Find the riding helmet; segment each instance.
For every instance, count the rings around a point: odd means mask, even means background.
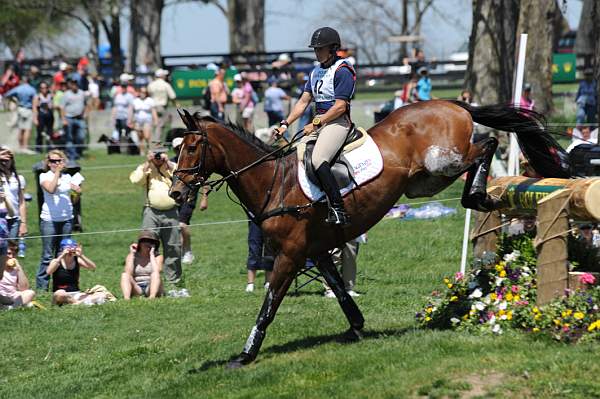
[[[337,49],[341,46],[341,42],[340,37],[338,33],[335,29],[328,27],[323,27],[316,30],[312,35],[311,40],[309,46],[311,48],[319,48],[324,47],[330,45],[337,45]]]

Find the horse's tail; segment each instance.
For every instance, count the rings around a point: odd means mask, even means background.
[[[568,178],[572,177],[570,161],[567,153],[550,134],[546,128],[545,117],[541,114],[531,110],[509,105],[500,104],[484,106],[473,106],[460,101],[451,101],[455,104],[469,112],[474,122],[496,129],[516,133],[520,147],[530,164],[538,174],[545,177]]]

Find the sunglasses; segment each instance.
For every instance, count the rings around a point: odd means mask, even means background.
[[[54,164],[63,162],[63,159],[49,159],[48,161],[49,163],[53,163]]]

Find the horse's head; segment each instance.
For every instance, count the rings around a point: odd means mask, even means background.
[[[182,113],[177,110],[187,128],[179,152],[177,168],[174,174],[173,183],[168,194],[178,203],[182,203],[188,200],[190,195],[195,193],[207,180],[211,174],[215,171],[214,155],[208,139],[208,134],[205,123],[201,123],[186,110]]]

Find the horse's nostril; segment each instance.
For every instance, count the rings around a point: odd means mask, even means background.
[[[172,191],[170,195],[174,200],[176,200],[180,197],[181,193],[178,191]]]

